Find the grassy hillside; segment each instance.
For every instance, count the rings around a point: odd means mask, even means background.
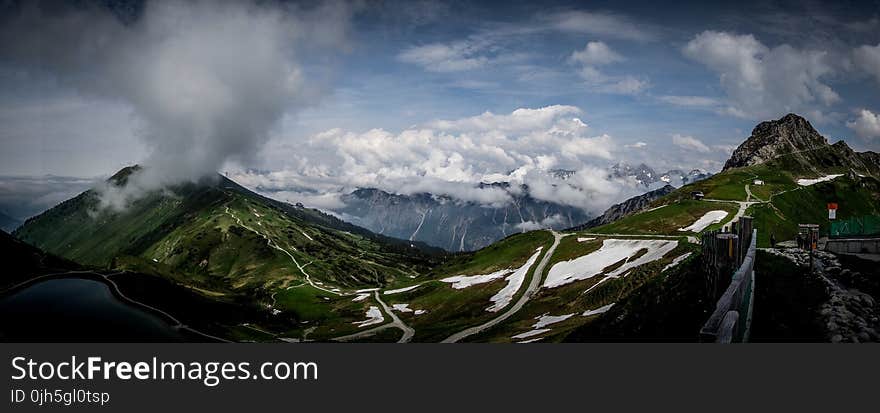
[[[430,265],[430,258],[413,248],[387,244],[368,236],[327,227],[306,220],[308,212],[297,214],[239,187],[230,181],[222,179],[180,185],[169,190],[153,192],[136,200],[122,211],[99,207],[99,193],[90,190],[30,220],[14,233],[18,238],[49,252],[86,265],[126,269],[161,274],[185,284],[222,294],[237,292],[257,293],[287,286],[305,278],[294,259],[317,280],[336,287],[384,286],[398,278],[420,273]],[[317,221],[333,223],[332,218]]]
[[[746,213],[754,217],[754,226],[759,229],[758,246],[763,247],[769,246],[769,238],[772,233],[778,241],[795,239],[800,223],[820,224],[820,234],[828,234],[830,224],[828,217],[827,204],[833,202],[839,205],[837,215],[839,219],[868,215],[880,215],[880,181],[870,177],[852,179],[844,175],[831,181],[799,188],[772,196],[772,202],[754,205]]]
[[[726,203],[702,201],[697,201],[689,199],[683,199],[666,205],[662,205],[651,210],[627,217],[612,223],[591,229],[589,232],[608,234],[672,235],[686,235],[679,228],[687,227],[696,221],[706,213],[715,210],[723,210],[728,212],[728,217],[720,223],[712,225],[707,229],[713,229],[719,227],[731,219],[738,209],[737,205],[733,203]]]

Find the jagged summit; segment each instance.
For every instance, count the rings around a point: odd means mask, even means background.
[[[732,168],[760,164],[783,155],[820,148],[828,146],[828,140],[817,132],[806,119],[795,114],[789,114],[777,120],[762,122],[755,127],[751,135],[733,153],[730,159],[725,163],[724,170]]]

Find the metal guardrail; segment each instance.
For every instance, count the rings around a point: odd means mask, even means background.
[[[753,230],[750,244],[741,265],[734,274],[730,284],[723,294],[718,300],[714,311],[700,331],[700,337],[702,342],[720,342],[725,343],[747,341],[747,333],[751,319],[750,314],[753,296],[752,292],[754,277],[754,266],[756,251],[757,230]]]

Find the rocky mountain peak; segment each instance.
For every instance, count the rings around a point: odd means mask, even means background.
[[[789,114],[777,120],[762,122],[755,127],[751,134],[733,153],[730,159],[726,162],[724,169],[760,164],[782,155],[824,147],[828,145],[827,139],[818,133],[806,119],[795,114]]]

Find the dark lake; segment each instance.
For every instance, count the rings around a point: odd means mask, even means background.
[[[6,296],[0,297],[0,341],[69,342],[173,342],[186,341],[186,337],[162,318],[123,301],[116,297],[105,283],[89,279],[77,278],[61,278],[41,281]]]

